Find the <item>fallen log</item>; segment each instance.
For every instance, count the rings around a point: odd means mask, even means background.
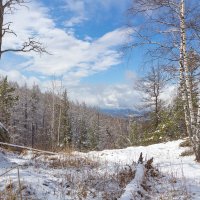
[[[142,191],[144,191],[144,188],[147,171],[150,169],[152,169],[153,158],[144,163],[144,161],[142,153],[141,153],[139,158],[138,161],[136,168],[134,179],[128,184],[124,190],[124,192],[120,198],[118,199],[121,200],[128,200],[137,199],[141,199],[141,197],[143,197]]]
[[[8,143],[0,142],[0,145],[5,146],[16,148],[27,150],[33,151],[36,152],[44,153],[52,155],[58,155],[62,153],[59,153],[48,151],[41,150],[29,147],[18,145]]]

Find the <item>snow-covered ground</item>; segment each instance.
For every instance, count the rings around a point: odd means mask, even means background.
[[[154,166],[159,169],[159,174],[153,177],[149,177],[146,181],[146,189],[139,199],[189,199],[200,200],[200,164],[194,161],[194,156],[181,157],[180,154],[186,149],[178,147],[182,140],[164,143],[143,147],[130,147],[125,149],[113,150],[106,150],[99,152],[80,153],[76,152],[72,154],[46,155],[39,153],[31,153],[30,151],[19,155],[0,150],[0,175],[12,167],[19,165],[20,171],[20,178],[22,186],[22,195],[29,199],[67,200],[68,199],[112,199],[119,199],[123,194],[127,187],[131,193],[131,182],[134,177],[134,172],[137,167],[136,163],[141,152],[148,159],[154,157]],[[18,181],[17,170],[15,169],[5,175],[0,176],[0,199],[4,199],[8,194],[15,193],[20,194]]]

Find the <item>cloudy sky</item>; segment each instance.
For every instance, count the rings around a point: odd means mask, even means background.
[[[139,56],[132,57],[124,56],[120,50],[123,45],[133,39],[127,35],[133,30],[126,28],[126,11],[130,4],[130,0],[47,0],[32,0],[27,7],[21,7],[12,15],[7,15],[5,20],[8,22],[12,21],[12,29],[16,31],[17,37],[13,35],[6,35],[3,42],[3,48],[17,48],[30,37],[34,37],[41,41],[50,54],[44,54],[41,56],[35,53],[18,54],[8,53],[3,55],[0,64],[0,74],[8,76],[10,80],[17,81],[21,86],[26,82],[30,88],[34,84],[38,84],[44,90],[51,89],[51,80],[54,79],[58,88],[61,80],[64,87],[68,89],[69,96],[71,100],[85,101],[89,105],[93,105],[108,108],[132,108],[137,101],[138,95],[133,89],[134,81],[137,76],[139,65]]]

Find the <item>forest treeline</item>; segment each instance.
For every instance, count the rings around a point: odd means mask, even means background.
[[[70,101],[67,94],[67,90],[63,89],[59,94],[52,90],[41,92],[39,86],[35,85],[30,89],[25,84],[22,88],[16,83],[8,82],[7,77],[2,77],[0,81],[0,120],[9,131],[10,142],[17,144],[23,145],[46,150],[58,150],[68,148],[84,151],[91,150],[98,150],[114,148],[121,148],[133,145],[145,145],[177,138],[183,137],[185,132],[183,113],[181,109],[180,101],[177,96],[169,106],[162,102],[158,94],[158,108],[155,101],[150,102],[150,96],[148,101],[153,109],[148,109],[139,116],[121,117],[116,117],[104,114],[97,108],[87,107],[85,103],[80,104]],[[154,109],[158,110],[157,114]]]
[[[83,150],[91,149],[96,150],[108,148],[118,148],[126,145],[126,138],[128,137],[129,119],[117,118],[110,116],[101,113],[98,108],[88,108],[85,103],[80,104],[69,101],[66,90],[63,90],[59,95],[51,91],[41,92],[39,86],[35,85],[30,89],[27,86],[19,87],[17,83],[9,83],[6,76],[0,80],[0,120],[9,131],[10,139],[12,143],[30,146],[42,149],[55,150],[63,147],[70,147],[74,149]]]

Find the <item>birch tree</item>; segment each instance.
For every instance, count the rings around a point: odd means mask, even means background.
[[[184,83],[182,85],[183,89],[185,92],[183,95],[184,101],[186,98],[185,106],[187,109],[187,111],[185,111],[185,115],[190,116],[186,118],[189,122],[188,124],[187,122],[188,129],[190,129],[189,135],[190,139],[193,144],[194,150],[196,156],[196,160],[200,162],[200,131],[199,127],[200,119],[200,102],[198,102],[198,107],[199,105],[198,112],[196,119],[195,117],[192,94],[192,85],[191,81],[189,65],[188,66],[187,46],[186,33],[185,14],[185,1],[181,0],[180,7],[180,21],[181,39],[180,58],[180,64],[183,69],[185,73],[185,79],[183,79]]]
[[[147,49],[148,56],[154,59],[160,59],[164,64],[169,64],[169,62],[178,67],[179,62],[179,76],[180,88],[183,104],[187,131],[194,149],[197,161],[200,161],[200,134],[199,130],[200,118],[200,108],[198,109],[198,113],[196,116],[195,113],[193,99],[191,78],[190,73],[190,68],[188,60],[188,49],[192,47],[194,49],[198,51],[200,27],[199,21],[200,17],[200,5],[198,1],[194,0],[185,2],[185,0],[134,0],[132,8],[129,11],[133,17],[142,16],[140,20],[144,25],[135,30],[134,33],[137,38],[134,43],[130,44],[130,48],[142,46]],[[198,108],[200,105],[198,102]]]

